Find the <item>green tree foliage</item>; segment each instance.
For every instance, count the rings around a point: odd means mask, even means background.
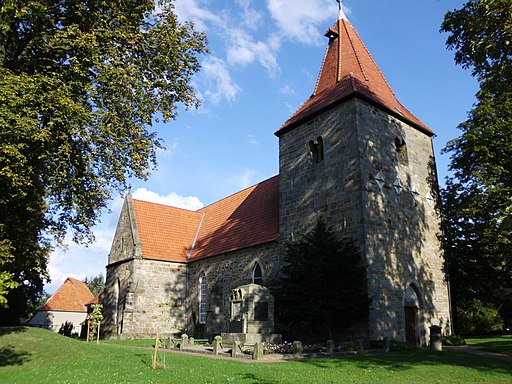
[[[7,295],[1,295],[9,301],[11,316],[4,311],[0,314],[1,322],[11,322],[28,311],[25,304],[15,310],[14,304],[36,299],[47,276],[47,260],[53,240],[61,241],[70,229],[76,242],[86,243],[94,239],[91,230],[114,191],[124,191],[129,177],[146,178],[156,162],[156,152],[163,145],[151,127],[158,117],[166,122],[176,117],[178,103],[193,108],[199,103],[191,86],[191,77],[199,68],[198,55],[206,51],[204,35],[196,32],[190,23],[179,24],[170,1],[138,0],[5,0],[0,4],[0,213],[0,240],[3,244],[0,253],[2,283],[0,291],[14,288],[12,281],[20,286]]]
[[[2,240],[0,243],[0,307],[7,307],[7,300],[6,295],[13,289],[18,287],[19,285],[14,279],[14,274],[8,271],[8,264],[13,262],[13,257],[11,251],[10,242],[6,240]]]
[[[357,324],[367,316],[369,303],[367,292],[366,271],[362,264],[361,255],[352,240],[338,240],[331,230],[320,219],[312,232],[295,242],[286,244],[285,264],[282,269],[282,276],[277,287],[273,291],[276,301],[277,319],[279,327],[290,337],[300,337],[300,340],[307,341],[325,340],[342,334],[347,328]]]
[[[459,332],[464,335],[473,334],[485,334],[494,331],[501,330],[503,326],[503,321],[499,315],[498,311],[494,307],[493,305],[486,304],[477,299],[473,299],[466,302],[457,308],[459,323]]]
[[[99,275],[89,278],[85,278],[84,282],[95,296],[103,291],[103,290],[105,286],[105,280],[103,274],[100,273]]]
[[[39,300],[35,303],[34,308],[38,309],[39,308],[45,304],[52,296],[53,295],[45,291],[44,290],[40,296]]]
[[[99,325],[101,321],[103,321],[104,317],[102,313],[102,308],[103,308],[102,304],[92,304],[91,307],[92,311],[89,315],[90,320],[89,327],[89,332],[90,339],[94,339],[95,338],[98,331]]]
[[[450,34],[447,40],[447,48],[455,50],[455,62],[465,68],[470,69],[480,84],[477,100],[466,121],[459,126],[462,132],[461,136],[449,142],[445,150],[451,154],[450,169],[453,173],[443,192],[443,200],[447,246],[446,263],[452,286],[452,298],[456,307],[461,308],[475,298],[495,304],[503,302],[504,298],[500,288],[510,286],[512,279],[512,124],[512,37],[512,2],[508,0],[480,0],[466,2],[462,8],[446,14],[441,30]]]

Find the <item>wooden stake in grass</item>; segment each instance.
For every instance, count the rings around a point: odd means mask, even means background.
[[[97,337],[97,338],[96,342],[98,346],[99,343],[100,331],[100,327],[101,323],[102,322],[98,321]]]
[[[153,369],[156,369],[157,363],[157,356],[159,340],[159,331],[157,330],[155,341],[154,351],[153,358]]]
[[[87,342],[89,342],[90,338],[90,316],[88,316],[87,319]]]

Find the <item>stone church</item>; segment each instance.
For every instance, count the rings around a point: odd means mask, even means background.
[[[279,274],[285,244],[308,232],[320,217],[338,236],[356,239],[366,266],[370,303],[368,319],[361,332],[367,340],[389,338],[426,345],[431,325],[440,325],[448,333],[451,326],[448,284],[444,276],[437,178],[432,140],[434,133],[398,101],[393,91],[351,24],[342,13],[334,26],[325,33],[328,43],[317,82],[312,94],[275,133],[279,140],[279,174],[197,211],[192,211],[136,200],[126,195],[108,260],[106,288],[103,297],[105,320],[102,329],[111,337],[132,337],[185,331],[211,336],[228,331],[230,319],[230,296],[234,288],[252,283],[265,286]]]

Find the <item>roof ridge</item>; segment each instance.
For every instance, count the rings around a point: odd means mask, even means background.
[[[342,48],[341,33],[341,29],[340,22],[341,24],[341,19],[337,19],[338,35],[338,54],[337,67],[336,80],[336,84],[341,81],[342,75],[342,64],[343,64],[341,59],[342,55]]]
[[[384,81],[388,89],[392,94],[395,98],[395,100],[399,103],[395,93],[378,65],[370,52],[355,29],[352,26],[348,20],[345,21],[349,23],[353,32],[361,42],[362,47],[365,51],[372,62],[377,71]],[[364,70],[361,65],[359,56],[356,50],[354,48],[354,52],[366,81],[370,82]],[[347,34],[352,45],[353,43],[352,39],[347,29]],[[344,24],[346,29],[345,23]]]
[[[75,297],[77,297],[80,304],[84,306],[86,306],[85,305],[76,287],[74,282],[69,278],[68,279],[72,285],[73,292],[75,293]],[[74,280],[76,280],[75,278]]]
[[[364,69],[359,56],[358,52],[354,46],[354,42],[348,30],[347,26],[345,22],[343,22],[343,28],[344,28],[348,38],[351,47],[355,57],[357,61],[358,66],[362,73],[364,77],[365,81],[369,82],[370,81]],[[339,57],[339,61],[341,61],[341,45],[342,47],[341,40],[339,45],[340,47]],[[356,31],[354,29],[354,31],[359,39],[361,38],[358,36]],[[366,48],[367,53],[371,56]],[[339,80],[341,80],[341,76],[339,76]],[[340,18],[339,22],[343,21]],[[364,43],[362,47],[365,47]],[[341,72],[341,67],[339,71]],[[376,64],[375,61],[374,64]]]
[[[269,181],[272,179],[279,177],[279,174],[268,178],[262,181],[255,184],[242,189],[227,196],[208,205],[194,212],[200,212],[205,210],[210,207],[228,199],[238,194],[255,187],[259,185]]]
[[[200,210],[204,208],[204,207],[194,211],[194,210],[184,208],[162,203],[153,202],[140,199],[136,199],[132,198],[133,201],[135,201],[149,204],[163,206],[169,208],[173,208],[173,209],[185,211],[191,213],[198,213],[199,211]]]
[[[320,65],[320,70],[318,74],[314,90],[311,96],[315,96],[316,95],[318,91],[318,87],[320,83],[322,72],[322,70],[325,64],[327,57],[328,53],[328,49],[325,49],[324,55],[321,66]],[[304,103],[305,104],[308,99],[301,104],[301,107]]]

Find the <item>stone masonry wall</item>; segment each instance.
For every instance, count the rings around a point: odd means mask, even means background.
[[[131,195],[128,195],[125,199],[120,215],[108,260],[108,265],[132,258],[141,258],[141,247],[140,240],[138,236],[136,220]]]
[[[162,337],[179,333],[185,328],[186,318],[185,307],[186,264],[143,259],[136,259],[127,263],[123,263],[117,266],[110,267],[108,274],[114,280],[108,282],[108,292],[114,292],[117,278],[120,282],[120,304],[118,326],[116,330],[119,337],[153,337],[158,331]],[[108,295],[111,297],[110,301],[115,302],[113,295]]]
[[[280,242],[292,240],[311,229],[319,216],[341,237],[349,237],[356,240],[365,259],[368,270],[368,294],[372,301],[369,315],[368,336],[372,338],[391,337],[405,341],[404,301],[407,288],[411,286],[418,295],[419,305],[417,325],[419,342],[425,342],[429,325],[449,321],[448,293],[442,269],[442,253],[438,236],[440,232],[439,210],[435,203],[437,186],[431,139],[426,135],[364,102],[353,98],[280,137]],[[311,161],[308,142],[323,138],[324,160],[317,163]],[[381,188],[378,183],[381,175],[384,180]]]
[[[428,340],[428,326],[446,323],[450,320],[448,291],[443,270],[443,255],[440,240],[440,215],[437,197],[437,180],[434,155],[431,139],[420,131],[363,102],[358,102],[357,107],[358,129],[358,143],[363,184],[363,201],[369,285],[369,295],[372,300],[370,315],[370,338],[389,337],[405,341],[405,292],[410,285],[418,296],[419,306],[417,324],[419,341],[423,344]]]
[[[311,230],[320,216],[335,232],[357,240],[360,245],[363,243],[362,228],[363,223],[361,209],[361,177],[359,167],[359,155],[357,145],[355,100],[351,100],[324,113],[315,119],[284,134],[279,140],[280,162],[280,242],[292,241]],[[315,141],[322,136],[323,143],[324,160],[315,164],[311,159],[308,142]]]
[[[284,246],[285,242],[297,240],[312,229],[320,217],[339,238],[349,238],[355,240],[362,254],[364,254],[364,228],[361,193],[361,177],[359,159],[356,112],[357,102],[353,99],[341,105],[337,106],[305,124],[286,133],[280,137],[280,242]],[[317,141],[320,136],[323,141],[323,161],[315,163],[310,156],[309,141]],[[368,325],[364,322],[353,329],[343,331],[346,337],[359,336],[368,336]]]
[[[262,269],[263,285],[267,284],[276,277],[280,267],[281,259],[278,248],[277,243],[268,243],[257,246],[221,255],[207,258],[193,262],[190,267],[189,286],[189,317],[191,321],[189,329],[190,334],[202,337],[211,337],[224,332],[228,332],[229,314],[229,301],[232,289],[252,282],[252,273],[255,262],[259,263]],[[193,321],[197,321],[199,301],[198,297],[199,279],[203,273],[207,280],[207,296],[206,305],[207,309],[206,322],[203,332]]]
[[[104,320],[101,329],[102,333],[108,337],[114,337],[123,332],[123,324],[126,324],[130,321],[124,317],[123,309],[127,300],[131,298],[128,294],[132,279],[133,271],[133,260],[109,265],[107,267],[105,288],[103,292],[102,299]]]
[[[107,336],[116,336],[122,338],[155,336],[157,329],[162,336],[184,331],[197,337],[199,329],[193,321],[197,319],[198,307],[198,290],[199,278],[203,273],[207,279],[207,319],[201,337],[213,336],[228,331],[229,313],[229,299],[232,289],[252,282],[252,272],[255,262],[259,263],[262,269],[264,284],[275,276],[280,267],[280,259],[277,249],[277,242],[258,246],[193,262],[190,266],[187,285],[187,269],[185,264],[143,259],[134,259],[108,266],[106,287],[103,301],[105,314],[104,331]],[[115,318],[116,284],[119,284],[119,293],[117,323]]]

